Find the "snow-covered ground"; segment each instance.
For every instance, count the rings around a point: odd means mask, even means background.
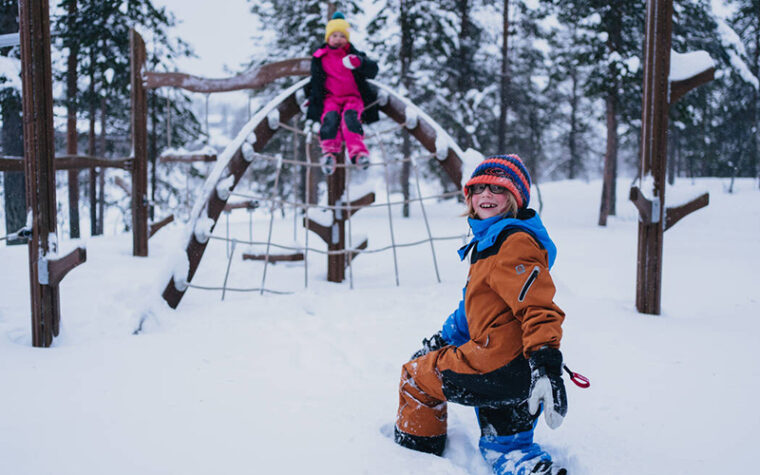
[[[461,240],[435,242],[440,284],[429,245],[398,250],[399,287],[395,283],[393,253],[359,255],[351,271],[354,285],[325,282],[325,256],[310,254],[306,289],[303,263],[269,265],[265,287],[293,293],[283,295],[229,292],[190,289],[176,311],[166,307],[159,295],[184,230],[177,226],[160,231],[151,241],[151,258],[132,258],[130,235],[87,240],[88,261],[67,276],[61,285],[62,331],[51,349],[31,348],[26,247],[0,247],[0,465],[1,474],[322,474],[489,474],[477,450],[478,429],[472,408],[451,405],[450,438],[443,459],[398,448],[380,429],[395,420],[399,367],[457,304],[467,270],[454,253]],[[539,423],[537,437],[572,473],[605,475],[750,473],[760,436],[756,397],[760,392],[760,360],[753,338],[760,333],[760,193],[754,180],[738,180],[734,194],[726,193],[726,180],[704,179],[693,183],[682,179],[667,195],[671,204],[709,189],[711,205],[679,221],[665,236],[662,316],[639,315],[634,306],[637,214],[626,198],[629,181],[619,181],[618,213],[604,229],[596,226],[600,182],[567,181],[542,184],[543,219],[560,250],[553,274],[558,290],[556,301],[567,313],[562,350],[569,366],[593,380],[587,391],[568,384],[569,415],[556,432]],[[371,249],[390,242],[386,208],[361,209],[351,222],[354,235],[368,235]],[[461,204],[428,202],[426,210],[434,236],[466,233]],[[225,242],[212,240],[193,284],[221,287],[227,267]],[[247,245],[239,244],[231,260],[229,287],[260,287],[263,264],[239,259]],[[426,237],[422,213],[414,207],[412,219],[402,220],[394,209],[394,235],[400,242]],[[274,236],[282,242],[305,241],[290,215],[276,215]],[[231,217],[232,236],[248,240],[250,215],[241,210]],[[254,240],[266,240],[269,215],[259,210],[251,216]],[[221,220],[214,236],[225,237],[226,221]],[[323,243],[312,233],[308,246],[319,248]],[[79,243],[64,240],[63,251]]]

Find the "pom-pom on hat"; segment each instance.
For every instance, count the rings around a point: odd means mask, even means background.
[[[469,192],[469,187],[476,184],[490,184],[502,186],[512,193],[516,199],[518,208],[523,208],[527,207],[530,199],[530,191],[531,181],[530,176],[525,166],[522,161],[517,155],[512,154],[510,155],[496,155],[487,157],[483,162],[476,167],[470,178],[465,185],[463,190],[466,198]]]
[[[337,32],[342,32],[345,36],[347,41],[350,41],[350,28],[349,23],[345,20],[345,16],[340,12],[335,12],[332,17],[332,19],[328,22],[326,26],[325,39],[326,43],[332,33]]]

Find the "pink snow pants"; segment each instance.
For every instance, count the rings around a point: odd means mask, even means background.
[[[363,128],[360,119],[364,106],[360,97],[352,96],[337,97],[329,96],[325,100],[321,121],[320,135],[322,152],[324,154],[331,153],[337,156],[341,150],[342,141],[345,141],[346,146],[349,157],[354,158],[361,155],[370,155],[364,141]]]

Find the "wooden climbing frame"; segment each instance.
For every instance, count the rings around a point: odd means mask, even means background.
[[[171,307],[176,308],[194,276],[220,214],[225,208],[231,192],[238,183],[252,160],[262,152],[274,133],[301,111],[298,95],[309,80],[304,79],[264,107],[243,129],[239,135],[217,159],[217,164],[208,180],[204,190],[203,203],[197,203],[190,224],[194,228],[186,245],[187,275],[173,275],[162,294]],[[349,218],[361,208],[374,202],[375,196],[371,193],[347,203],[340,203],[345,191],[345,168],[340,166],[328,180],[328,204],[333,213],[332,225],[326,227],[305,217],[304,226],[318,235],[328,244],[328,280],[338,282],[344,281],[346,265],[368,245],[365,241],[346,250],[346,224]],[[260,88],[279,78],[289,76],[308,76],[310,72],[310,58],[296,58],[258,67],[231,78],[221,79],[207,79],[180,73],[163,73],[147,71],[143,73],[145,88],[176,87],[195,92],[209,93]],[[461,158],[455,148],[446,143],[446,150],[437,150],[436,137],[440,130],[417,115],[407,118],[407,109],[414,105],[393,94],[386,94],[378,107],[391,119],[406,126],[411,136],[415,137],[429,152],[436,154],[438,161],[455,184],[461,186]],[[274,261],[268,253],[264,258],[265,262]],[[209,219],[213,224],[208,228],[204,227]],[[314,163],[304,163],[305,166],[313,167]]]

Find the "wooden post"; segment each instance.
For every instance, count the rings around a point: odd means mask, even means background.
[[[346,255],[339,252],[345,250],[345,228],[346,214],[345,210],[338,209],[333,211],[333,223],[331,227],[330,238],[327,242],[328,251],[336,251],[340,253],[328,255],[328,272],[327,279],[331,282],[342,282],[345,278],[345,271]],[[327,178],[328,192],[328,206],[344,205],[339,199],[344,195],[346,183],[346,169],[343,167],[337,167],[334,173]],[[338,165],[343,163],[342,157],[345,153],[340,153],[337,158]]]
[[[131,65],[131,120],[134,167],[132,173],[132,216],[133,238],[133,256],[148,257],[148,241],[149,237],[148,214],[147,175],[147,105],[146,94],[142,74],[146,56],[144,41],[134,29],[130,29]]]
[[[57,252],[56,231],[56,211],[54,153],[52,77],[50,51],[49,6],[48,0],[19,0],[19,22],[21,45],[23,116],[24,128],[24,160],[26,183],[27,216],[31,216],[32,234],[29,246],[30,285],[32,314],[32,342],[34,347],[49,347],[59,330],[59,296],[57,286],[46,285],[47,279],[47,258]]]
[[[641,313],[660,314],[661,294],[663,235],[664,231],[685,215],[706,205],[709,199],[704,195],[691,203],[671,209],[665,207],[668,114],[670,105],[687,91],[712,79],[715,68],[708,69],[686,79],[671,83],[669,77],[670,73],[673,0],[649,0],[647,4],[646,34],[644,48],[644,77],[643,92],[640,182],[652,182],[652,190],[640,190],[636,187],[632,188],[630,198],[639,210],[636,306]],[[666,216],[670,210],[672,217]]]

